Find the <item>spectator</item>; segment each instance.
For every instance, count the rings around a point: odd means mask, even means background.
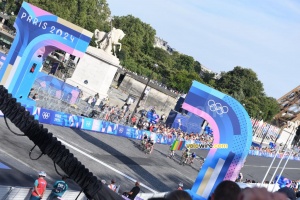
[[[160,121],[162,124],[165,120],[165,114],[163,114],[160,119]]]
[[[39,94],[35,93],[32,98],[34,100],[39,100],[38,95]]]
[[[266,188],[258,188],[254,187],[256,188],[251,188],[243,189],[238,196],[238,200],[287,200],[287,197],[283,194],[278,192],[272,193],[273,192],[268,192]]]
[[[116,188],[115,181],[113,178],[111,181],[111,184],[108,185],[108,189],[109,188],[115,192],[116,192],[117,186]]]
[[[68,188],[68,186],[66,182],[65,182],[67,178],[67,176],[62,176],[62,180],[56,181],[53,186],[53,191],[52,189],[51,193],[49,197],[49,200],[55,200],[61,198]]]
[[[240,172],[237,179],[236,178],[236,182],[242,182],[243,178],[243,174]]]
[[[177,191],[178,190],[183,190],[183,183],[181,181],[178,185]]]
[[[31,88],[29,94],[28,93],[28,98],[30,98],[32,94],[32,93],[34,90],[34,88]]]
[[[292,188],[284,187],[282,189],[281,187],[278,191],[279,193],[284,194],[286,195],[289,200],[296,200],[296,194],[293,190]]]
[[[43,198],[44,193],[46,189],[47,183],[45,179],[46,175],[47,174],[43,171],[42,171],[38,173],[38,176],[39,174],[38,179],[36,179],[34,183],[34,187],[31,195],[29,200],[39,200]]]
[[[136,186],[132,188],[130,192],[125,192],[123,195],[127,197],[132,200],[134,200],[134,199],[140,191],[140,187],[138,186],[140,186],[139,182],[136,182],[135,185]]]
[[[134,127],[136,125],[137,117],[134,115],[131,119],[131,123]]]
[[[216,187],[216,188],[211,197],[211,200],[237,200],[238,196],[241,191],[240,187],[235,182],[227,180],[223,181]]]

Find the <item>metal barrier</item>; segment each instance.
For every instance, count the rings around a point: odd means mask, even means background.
[[[32,188],[18,187],[4,186],[0,186],[0,200],[20,200],[29,199],[29,198],[31,194]],[[75,191],[67,190],[63,196],[63,199],[66,200],[75,200],[79,193],[79,191]],[[48,190],[46,190],[44,194],[43,199],[48,199],[46,198],[50,195],[51,191],[49,188]],[[85,200],[87,199],[84,194],[85,193],[81,193],[79,197],[78,196],[78,200]]]

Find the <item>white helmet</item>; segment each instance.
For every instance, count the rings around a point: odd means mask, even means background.
[[[38,175],[41,176],[46,177],[46,172],[44,171],[40,171]]]
[[[181,181],[178,185],[179,187],[183,187],[183,183]]]

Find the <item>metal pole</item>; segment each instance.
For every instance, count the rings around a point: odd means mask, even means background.
[[[277,150],[275,155],[265,175],[265,176],[262,181],[261,184],[262,185],[266,178],[269,172],[272,167],[275,160],[280,150],[280,146],[278,149],[279,150]],[[287,140],[287,142],[290,140],[291,134],[290,134]],[[284,148],[283,146],[282,151]]]
[[[275,187],[278,181],[278,179],[282,174],[291,156],[293,152],[293,149],[291,149],[290,154],[285,163],[277,179],[274,184],[272,191],[273,193],[275,188]]]
[[[140,102],[142,98],[144,93],[145,93],[145,89],[146,90],[151,79],[154,72],[153,70],[143,90],[142,94],[141,94],[135,107],[131,116],[131,118],[134,116],[137,110],[137,106],[138,107]],[[156,64],[153,66],[156,68],[159,66]]]
[[[134,113],[136,113],[137,108],[142,98],[144,93],[145,93],[146,88],[147,88],[153,73],[153,70],[149,78],[148,79],[148,80],[141,94],[135,107],[132,114],[133,117]]]
[[[279,150],[277,150],[275,155],[266,173],[262,181],[260,186],[262,186],[262,185],[264,182],[269,172],[272,167],[275,160],[280,150],[280,146],[278,149]]]
[[[266,137],[271,126],[271,124],[269,124],[269,126],[261,141],[260,143],[260,147],[261,146],[263,142]]]
[[[285,151],[281,159],[280,160],[280,161],[277,166],[271,179],[270,180],[269,184],[268,185],[268,189],[270,184],[274,178],[277,171],[282,161],[285,156],[287,151]],[[292,140],[291,141],[290,139],[288,147],[290,145]]]

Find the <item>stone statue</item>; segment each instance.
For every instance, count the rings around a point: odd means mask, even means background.
[[[116,55],[116,46],[119,46],[119,52],[121,49],[122,44],[118,41],[123,39],[123,38],[126,34],[120,29],[112,28],[112,30],[111,31],[107,33],[102,31],[99,31],[97,28],[94,33],[96,41],[95,40],[98,49],[99,48],[103,50],[108,53],[112,53],[112,49],[113,51],[113,55],[117,56]]]

